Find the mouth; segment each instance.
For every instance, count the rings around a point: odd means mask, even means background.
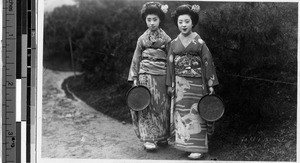
[[[182,28],[182,31],[186,32],[187,30],[187,28]]]

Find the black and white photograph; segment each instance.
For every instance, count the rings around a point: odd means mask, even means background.
[[[166,162],[190,162],[197,161],[220,162],[224,161],[285,162],[297,162],[297,133],[298,33],[298,1],[165,1],[127,0],[44,0],[42,7],[42,22],[39,42],[37,83],[42,83],[38,86],[37,129],[37,160],[48,162],[55,161],[66,162],[133,162],[157,161]]]

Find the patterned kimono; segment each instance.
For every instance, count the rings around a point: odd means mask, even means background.
[[[155,34],[148,29],[139,37],[135,51],[133,57],[129,73],[128,81],[132,81],[136,78],[138,78],[139,84],[146,86],[150,90],[151,94],[151,98],[150,105],[145,109],[141,111],[135,111],[131,110],[132,119],[135,132],[140,139],[144,142],[154,142],[158,141],[165,140],[169,137],[169,122],[170,124],[169,103],[168,96],[166,90],[166,56],[167,58],[166,48],[167,44],[172,40],[161,28]]]
[[[201,118],[198,112],[197,107],[199,101],[201,97],[208,93],[208,81],[211,87],[218,84],[218,80],[216,74],[211,54],[205,43],[197,33],[195,38],[191,41],[187,47],[184,47],[179,37],[175,39],[170,43],[170,47],[168,52],[167,73],[167,77],[166,82],[168,86],[172,86],[172,82],[175,82],[176,93],[174,111],[173,115],[174,119],[175,148],[184,151],[189,152],[204,153],[208,152],[207,125],[206,121]]]

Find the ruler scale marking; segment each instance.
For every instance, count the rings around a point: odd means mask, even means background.
[[[27,127],[22,127],[26,123],[16,122],[17,115],[19,121],[26,118],[26,113],[22,114],[22,106],[26,106],[23,109],[27,109],[26,97],[27,93],[27,48],[25,42],[27,43],[27,39],[25,35],[27,35],[27,10],[28,1],[16,0],[10,0],[8,1],[3,1],[3,27],[3,37],[2,39],[3,43],[2,48],[3,56],[2,56],[4,64],[2,71],[3,71],[3,82],[2,89],[3,107],[2,111],[3,115],[2,124],[2,150],[3,162],[21,162],[26,159],[26,154],[21,158],[21,154],[22,150],[26,149],[26,143],[21,144],[21,140],[26,139],[26,131]],[[25,114],[25,118],[20,118],[19,112],[21,109],[21,116]],[[25,6],[25,10],[21,10],[21,13],[19,9],[24,9]],[[25,59],[25,63],[21,62]],[[25,134],[25,138],[21,136]],[[25,100],[25,102],[21,102]]]
[[[28,130],[28,134],[33,135],[29,138],[27,136],[30,147],[30,155],[28,154],[27,162],[36,162],[36,135],[30,133],[37,133],[36,130],[36,121],[35,117],[36,113],[36,106],[34,102],[36,101],[36,97],[34,96],[37,92],[36,91],[36,75],[35,71],[37,66],[36,65],[36,37],[35,30],[36,24],[35,15],[36,17],[35,7],[37,2],[34,0],[28,0],[28,4],[30,1],[30,5],[28,5],[28,8],[31,12],[31,26],[29,27],[31,31],[27,33],[31,34],[28,38],[30,37],[31,41],[28,42],[28,46],[30,46],[30,55],[31,53],[30,60],[30,69],[32,73],[30,75],[31,92],[31,96],[30,101],[31,101],[30,105],[31,109],[28,109],[29,118],[28,125],[32,127]]]

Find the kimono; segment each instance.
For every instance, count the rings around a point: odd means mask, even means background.
[[[213,86],[217,85],[218,81],[215,70],[211,53],[205,43],[198,34],[197,34],[191,42],[185,48],[183,45],[179,37],[175,39],[170,43],[170,47],[168,52],[167,69],[167,75],[166,84],[169,86],[175,85],[175,98],[173,114],[174,124],[175,148],[183,151],[197,153],[208,153],[207,122],[201,118],[198,112],[198,103],[202,96],[206,95],[208,92],[208,85]]]
[[[129,73],[128,81],[133,81],[135,78],[138,79],[140,85],[144,85],[150,90],[151,94],[151,98],[149,106],[145,109],[141,111],[136,111],[130,110],[132,118],[135,133],[140,140],[144,142],[153,142],[165,140],[169,137],[169,125],[170,121],[169,106],[169,101],[167,93],[166,82],[166,56],[167,58],[166,48],[167,44],[172,40],[162,29],[158,29],[156,33],[151,32],[148,28],[138,39],[135,51],[133,57]]]

